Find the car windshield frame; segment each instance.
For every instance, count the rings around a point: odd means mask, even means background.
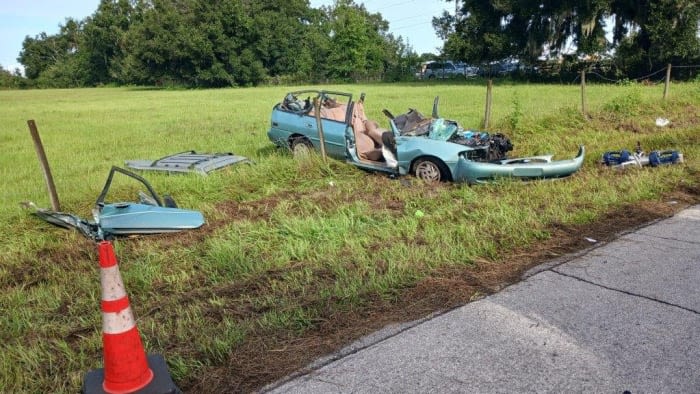
[[[349,107],[353,99],[352,93],[343,92],[326,90],[307,89],[287,93],[292,95],[298,99],[305,100],[301,97],[305,94],[312,94],[308,96],[312,101],[313,105],[313,99],[320,97],[323,95],[330,97],[337,100],[336,97],[342,97],[347,98],[347,102],[343,103]],[[308,115],[313,116],[313,113]]]

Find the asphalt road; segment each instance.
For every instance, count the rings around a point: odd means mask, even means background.
[[[498,293],[440,315],[400,326],[389,327],[313,364],[307,369],[262,390],[274,393],[470,393],[570,392],[577,393],[700,393],[700,204],[674,216],[623,235],[616,240],[562,260],[543,265],[527,273],[524,280]]]

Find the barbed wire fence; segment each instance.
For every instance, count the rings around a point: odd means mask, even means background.
[[[670,86],[672,71],[674,69],[696,69],[700,70],[700,65],[677,65],[667,64],[667,66],[642,76],[631,78],[627,77],[616,79],[606,76],[590,68],[586,68],[580,71],[571,82],[571,84],[579,83],[581,88],[581,111],[585,118],[588,118],[586,87],[587,76],[593,76],[606,83],[612,83],[621,85],[631,83],[642,83],[658,85],[664,82],[663,100],[667,99],[670,92]],[[487,85],[486,100],[483,125],[484,129],[488,128],[490,121],[493,85],[491,79],[488,79]]]
[[[659,84],[664,83],[663,100],[667,99],[670,92],[670,87],[672,71],[674,68],[685,69],[700,69],[700,65],[673,65],[670,63],[665,67],[657,70],[645,75],[634,78],[612,79],[601,74],[594,70],[585,69],[581,71],[577,79],[580,79],[582,98],[582,103],[581,110],[585,117],[587,113],[586,100],[585,96],[586,80],[586,74],[591,75],[605,82],[620,84],[632,82],[645,82],[651,84]]]

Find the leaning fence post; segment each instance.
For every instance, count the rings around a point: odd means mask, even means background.
[[[583,116],[586,117],[587,112],[586,93],[586,71],[584,68],[581,72],[580,78],[581,82],[581,108]]]
[[[486,102],[485,109],[484,122],[483,126],[484,130],[487,130],[489,126],[490,118],[491,114],[492,98],[492,79],[488,79],[487,82],[487,87]]]
[[[671,75],[672,65],[669,63],[667,66],[665,82],[663,96],[663,100],[667,99],[670,83],[670,79]]]
[[[50,201],[53,211],[60,212],[60,205],[56,189],[45,152],[34,120],[28,120],[27,122],[32,140],[42,169],[45,181],[49,194]]]
[[[325,140],[322,123],[320,113],[320,101],[317,96],[314,100],[315,115],[319,137],[320,143],[321,152],[324,163],[327,163],[326,149],[325,144]]]

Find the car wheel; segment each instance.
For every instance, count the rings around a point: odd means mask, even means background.
[[[434,74],[430,74],[432,75],[429,75],[428,79],[431,80],[435,79],[435,75]]]
[[[312,151],[313,147],[312,143],[305,137],[297,137],[292,140],[290,146],[293,156],[298,157],[303,157],[308,156],[311,151]]]
[[[444,166],[439,160],[430,158],[422,158],[417,160],[413,166],[413,175],[427,182],[440,182],[449,179]]]

